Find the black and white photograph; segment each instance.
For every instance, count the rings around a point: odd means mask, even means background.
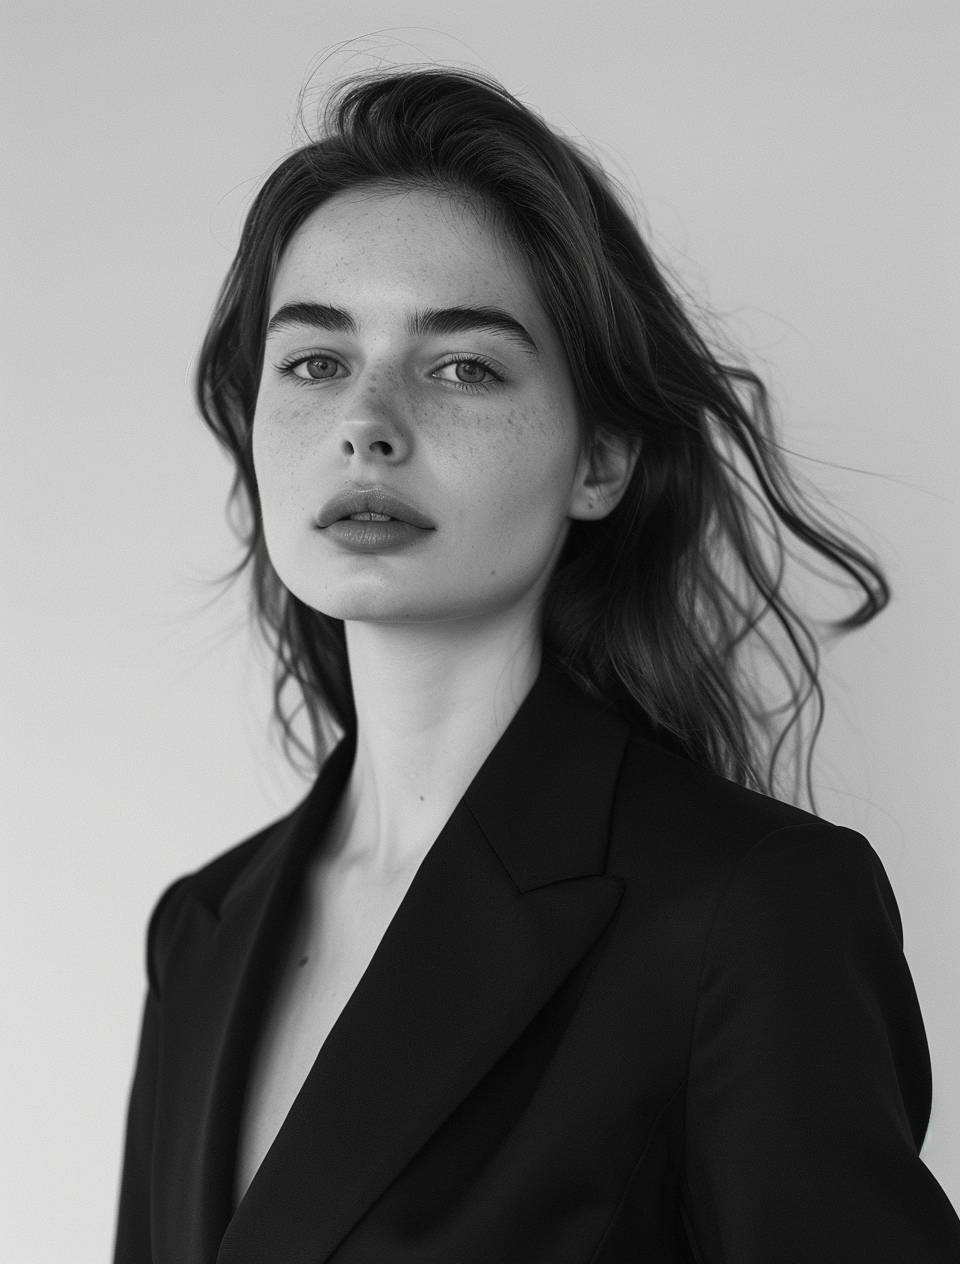
[[[15,3],[2,16],[5,153],[4,950],[3,1258],[18,1264],[952,1264],[960,1262],[960,743],[958,158],[960,13],[944,1],[890,2],[409,3]]]

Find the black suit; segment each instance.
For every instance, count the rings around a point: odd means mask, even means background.
[[[704,771],[591,701],[548,664],[430,850],[243,1200],[231,1216],[238,1120],[245,1075],[282,923],[300,872],[343,788],[354,752],[348,739],[337,748],[304,801],[290,814],[172,886],[157,905],[148,935],[149,988],[129,1113],[115,1261],[122,1264],[491,1264],[959,1264],[960,1220],[918,1154],[932,1102],[928,1051],[893,894],[877,855],[863,837]]]

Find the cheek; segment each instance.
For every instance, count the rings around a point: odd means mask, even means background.
[[[255,475],[264,515],[280,507],[295,495],[299,481],[302,490],[304,468],[310,457],[304,426],[297,424],[296,419],[285,414],[282,419],[267,411],[255,413],[252,435],[252,452]]]
[[[565,522],[578,457],[579,439],[574,421],[561,403],[547,399],[495,419],[481,419],[477,427],[465,435],[458,454],[464,478],[474,479],[478,495],[470,498],[479,513],[490,520],[491,531],[508,536],[514,547],[524,531],[539,540],[551,535]]]

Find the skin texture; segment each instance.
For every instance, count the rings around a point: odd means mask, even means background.
[[[267,339],[253,430],[253,451],[268,551],[282,582],[305,604],[344,621],[358,721],[358,751],[336,830],[345,857],[361,858],[371,877],[417,863],[536,678],[540,662],[539,603],[573,518],[601,518],[617,504],[637,455],[610,443],[583,452],[576,403],[562,349],[518,252],[475,207],[441,192],[373,186],[338,194],[311,213],[285,247],[271,293],[269,315],[292,302],[322,303],[350,313],[355,332],[300,327],[282,329]],[[419,508],[436,526],[410,546],[367,554],[350,551],[313,525],[318,510],[338,491],[383,486]],[[410,318],[426,308],[496,306],[521,323],[537,343],[535,356],[501,332],[482,330],[426,336],[409,333]],[[454,356],[482,358],[492,371],[450,363]]]
[[[589,463],[581,453],[576,405],[561,347],[514,252],[472,210],[430,191],[341,193],[316,210],[288,244],[275,281],[270,311],[296,299],[309,299],[347,310],[356,318],[358,334],[306,329],[282,330],[268,339],[254,425],[254,455],[270,556],[284,583],[306,603],[336,618],[392,622],[487,619],[519,605],[533,609],[566,537],[569,518],[594,516],[585,482]],[[438,528],[411,548],[362,555],[350,552],[313,528],[313,516],[329,496],[347,486],[383,484],[423,509]],[[533,357],[504,334],[483,331],[419,338],[405,332],[405,316],[419,308],[468,305],[505,308],[531,332],[541,352]],[[306,365],[285,376],[275,367],[294,354],[322,353],[328,358],[312,370],[334,375],[313,381]],[[452,355],[482,355],[502,381],[479,369],[443,363]]]

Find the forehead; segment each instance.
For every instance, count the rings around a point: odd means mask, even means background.
[[[371,186],[337,193],[313,211],[292,236],[282,254],[273,284],[272,308],[292,296],[359,302],[365,293],[407,295],[418,304],[508,303],[521,308],[528,317],[543,317],[525,259],[496,222],[496,215],[462,196],[441,190]]]

